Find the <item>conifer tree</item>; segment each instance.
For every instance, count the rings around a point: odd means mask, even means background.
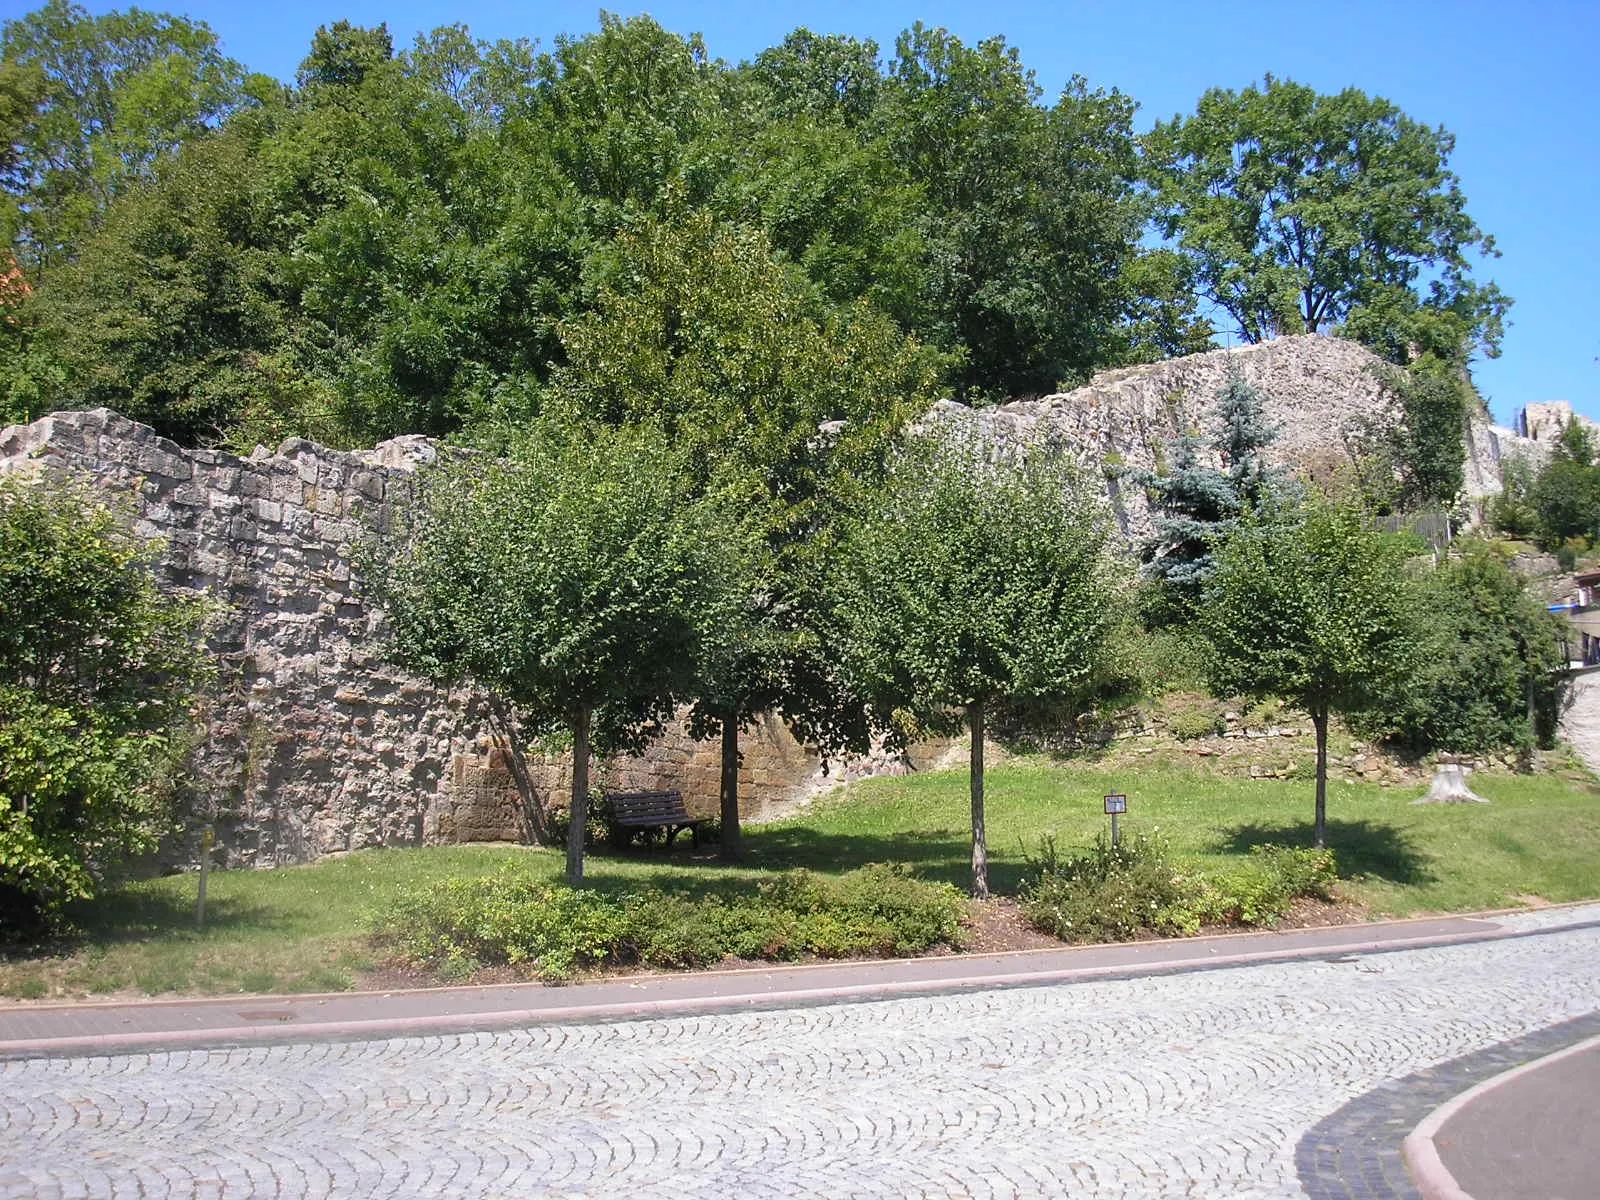
[[[1233,366],[1212,407],[1213,437],[1209,447],[1221,467],[1202,461],[1202,443],[1194,433],[1185,431],[1172,443],[1173,465],[1169,475],[1144,474],[1139,478],[1147,490],[1155,531],[1143,547],[1147,576],[1160,582],[1181,610],[1187,611],[1213,570],[1212,554],[1218,542],[1234,529],[1243,515],[1257,510],[1276,485],[1281,473],[1268,465],[1262,452],[1276,437],[1277,430],[1265,417],[1266,395]]]

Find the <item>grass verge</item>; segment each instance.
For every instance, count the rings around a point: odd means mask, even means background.
[[[195,876],[174,876],[115,887],[72,913],[82,935],[52,952],[0,960],[0,995],[29,998],[117,993],[228,993],[340,990],[358,983],[382,953],[367,935],[374,914],[439,881],[491,876],[510,869],[551,885],[561,880],[561,854],[531,847],[478,846],[361,852],[299,868],[212,873],[205,931],[194,929]],[[1355,783],[1329,784],[1329,841],[1340,865],[1342,894],[1380,917],[1507,907],[1538,898],[1554,902],[1600,897],[1600,789],[1560,776],[1477,775],[1472,784],[1492,805],[1410,807],[1413,792]],[[1183,763],[1149,761],[1134,770],[1024,763],[991,770],[987,780],[992,883],[998,892],[1014,894],[1047,835],[1064,850],[1088,847],[1105,828],[1101,797],[1109,791],[1128,795],[1127,834],[1159,829],[1174,857],[1203,871],[1227,871],[1247,862],[1254,845],[1309,845],[1312,792],[1308,781],[1229,779]],[[591,856],[587,884],[604,896],[652,890],[685,897],[715,895],[727,903],[749,898],[777,872],[803,866],[830,878],[872,862],[904,862],[921,878],[966,886],[970,853],[964,771],[867,781],[789,821],[747,829],[748,860],[736,868],[715,861],[716,848]]]

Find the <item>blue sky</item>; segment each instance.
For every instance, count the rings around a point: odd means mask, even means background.
[[[646,11],[675,33],[703,32],[711,55],[733,61],[750,58],[797,26],[876,39],[887,55],[897,32],[917,20],[946,27],[968,42],[999,34],[1018,49],[1050,100],[1072,73],[1082,74],[1095,86],[1119,88],[1141,102],[1140,127],[1190,109],[1208,86],[1240,88],[1270,72],[1329,92],[1352,86],[1390,98],[1415,119],[1450,130],[1458,140],[1452,163],[1476,221],[1496,239],[1502,257],[1477,265],[1476,276],[1494,279],[1516,301],[1501,358],[1476,364],[1475,378],[1502,423],[1526,402],[1562,399],[1600,420],[1600,324],[1590,312],[1591,292],[1600,278],[1600,61],[1600,5],[1593,0],[1374,2],[1303,4],[1158,0],[1048,4],[1003,0],[974,4],[857,0],[853,3],[662,3],[613,9],[623,16]],[[186,13],[212,25],[231,54],[253,69],[290,79],[317,26],[342,18],[367,26],[386,21],[398,46],[441,24],[464,23],[480,38],[527,36],[548,45],[556,35],[586,33],[598,25],[598,6],[555,0],[536,5],[470,0],[449,4],[428,0],[288,0],[247,6],[215,0],[143,0],[140,7]],[[37,4],[0,0],[0,15],[17,17]],[[96,12],[130,5],[89,3]]]

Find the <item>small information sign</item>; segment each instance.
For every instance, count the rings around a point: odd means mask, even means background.
[[[1110,815],[1127,814],[1127,800],[1124,794],[1113,794],[1104,796],[1104,812]]]

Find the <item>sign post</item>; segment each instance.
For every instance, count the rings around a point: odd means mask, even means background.
[[[1113,848],[1117,848],[1120,844],[1119,815],[1127,813],[1127,800],[1125,794],[1111,794],[1104,797],[1104,811],[1111,817],[1111,838]]]
[[[207,884],[214,840],[214,827],[208,824],[204,826],[202,837],[202,847],[198,887],[197,910],[197,927],[203,931],[204,925]]]

